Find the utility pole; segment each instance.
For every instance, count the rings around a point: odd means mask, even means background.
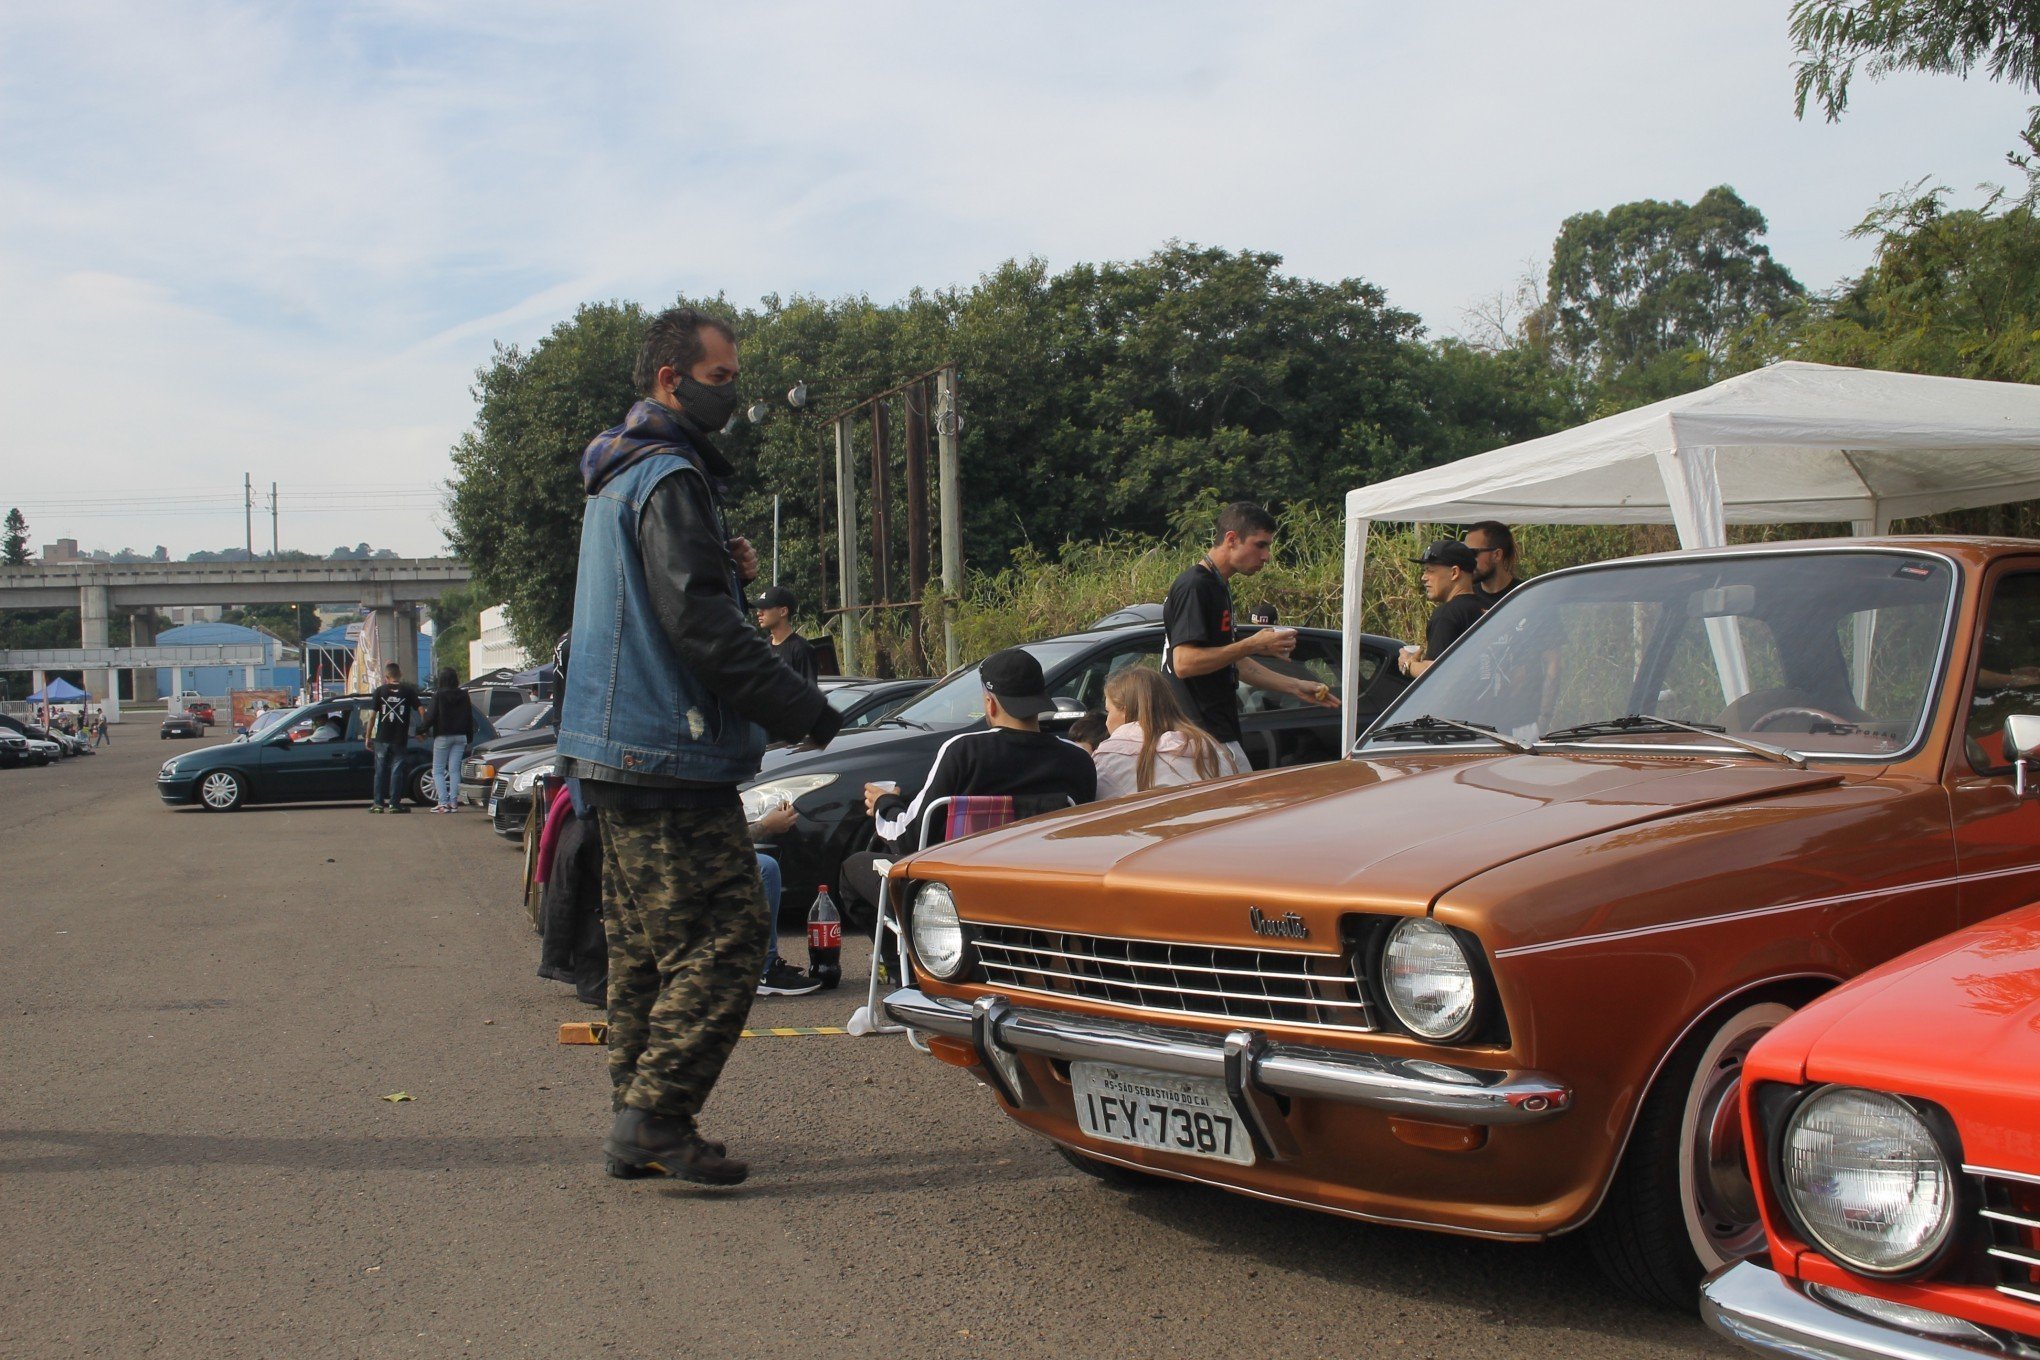
[[[962,591],[961,492],[959,433],[961,421],[956,370],[951,366],[936,373],[937,401],[935,419],[938,449],[939,524],[942,586],[944,595],[943,618],[945,665],[951,671],[959,664],[959,649],[954,627],[956,600]]]
[[[247,560],[254,561],[252,549],[252,475],[244,471],[244,512]]]
[[[278,557],[278,515],[277,484],[272,481],[271,494],[272,540],[272,561]]]
[[[771,584],[776,586],[779,582],[779,553],[781,506],[781,497],[775,493],[773,500],[773,526]]]

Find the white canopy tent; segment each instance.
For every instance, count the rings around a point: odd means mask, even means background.
[[[1685,547],[1724,545],[1726,524],[1850,521],[1858,534],[1885,533],[1894,519],[2040,497],[2040,386],[1925,376],[1787,362],[1565,431],[1349,492],[1345,576],[1345,747],[1356,739],[1354,677],[1358,674],[1361,606],[1369,528],[1373,520],[1463,523],[1487,518],[1510,523],[1672,523]],[[1725,656],[1724,673],[1740,671],[1738,642],[1728,621],[1716,619],[1716,646]]]

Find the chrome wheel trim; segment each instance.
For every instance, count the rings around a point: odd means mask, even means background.
[[[239,793],[238,782],[232,775],[222,771],[215,771],[201,780],[200,795],[208,807],[219,809],[230,808],[238,799]]]
[[[1792,1014],[1792,1008],[1777,1002],[1744,1007],[1716,1030],[1689,1085],[1683,1112],[1678,1163],[1680,1207],[1692,1248],[1706,1271],[1756,1253],[1765,1240],[1757,1210],[1740,1115],[1741,1073],[1749,1052],[1764,1035]]]

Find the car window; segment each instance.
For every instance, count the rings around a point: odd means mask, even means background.
[[[1145,633],[1139,636],[1100,650],[1050,683],[1050,697],[1072,700],[1087,712],[1104,710],[1104,689],[1109,678],[1121,670],[1137,666],[1159,671],[1161,664],[1162,638],[1159,634]]]
[[[515,706],[495,720],[495,731],[504,734],[524,730],[537,722],[550,708],[550,704],[533,702]]]
[[[947,679],[895,711],[892,715],[908,723],[937,729],[963,726],[983,718],[983,691],[977,668],[974,664],[956,672]],[[1093,643],[1078,641],[1051,640],[1023,645],[1023,649],[1036,658],[1047,674],[1054,674],[1058,666],[1084,653]]]
[[[1259,656],[1254,658],[1259,664],[1280,675],[1328,685],[1335,695],[1342,689],[1340,647],[1336,641],[1299,633],[1295,650],[1289,658]],[[1241,713],[1289,711],[1319,707],[1296,696],[1265,691],[1242,681],[1238,687]],[[1363,656],[1362,684],[1370,680],[1379,664],[1378,656],[1368,653]]]
[[[2011,769],[2001,744],[2005,721],[2010,715],[2040,713],[2040,630],[2040,572],[2012,573],[1998,580],[1985,614],[1974,688],[1967,721],[1966,748],[1972,766],[1980,772],[2001,773]]]

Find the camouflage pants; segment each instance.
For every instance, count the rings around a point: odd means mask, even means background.
[[[727,808],[597,809],[603,844],[603,909],[608,938],[609,1065],[615,1107],[630,1106],[690,1124],[710,1093],[749,1015],[768,942],[766,910],[753,851],[740,808],[733,799]]]

